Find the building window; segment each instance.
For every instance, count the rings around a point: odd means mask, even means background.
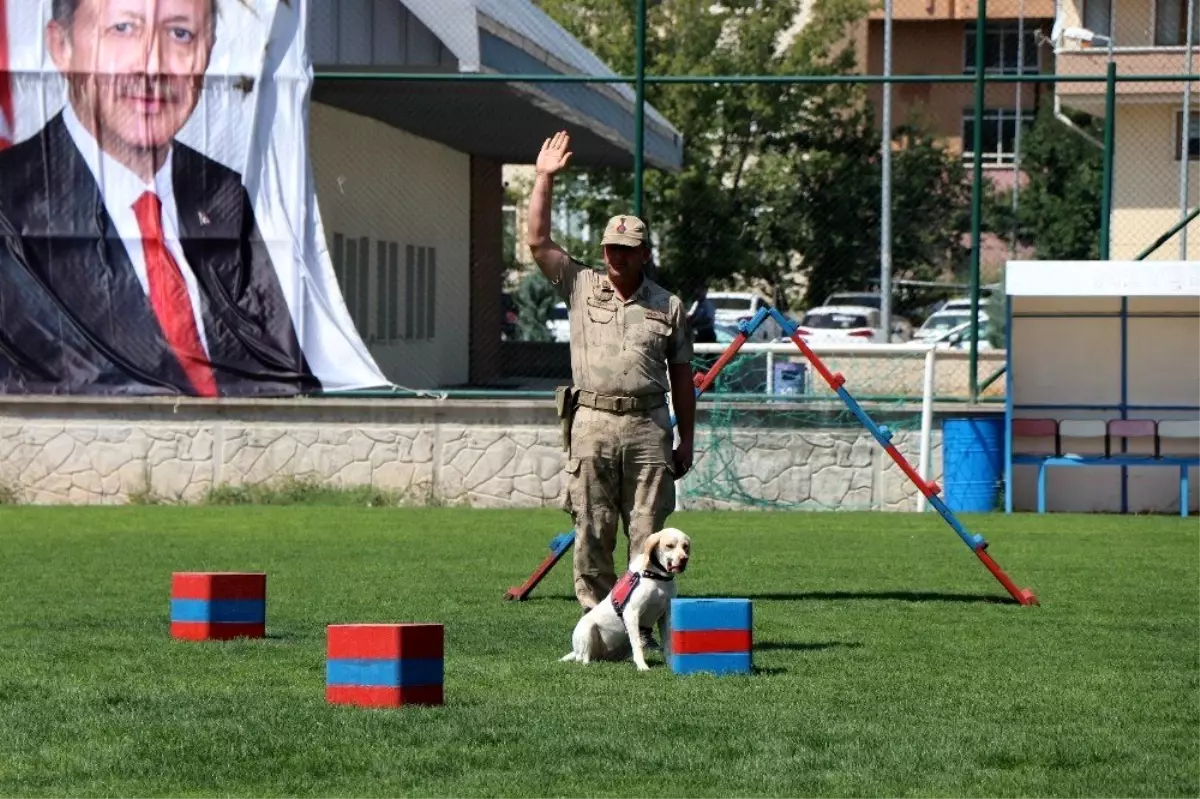
[[[368,237],[352,238],[334,232],[331,254],[335,275],[350,315],[359,333],[366,341],[389,343],[405,340],[427,340],[433,338],[436,327],[436,297],[437,265],[436,248],[409,245],[404,248],[405,260],[402,266],[400,243],[390,241],[376,241],[373,249]],[[374,319],[370,316],[373,291]],[[371,269],[372,252],[374,256],[374,270]]]
[[[339,233],[334,233],[331,256],[335,274],[350,316],[360,334],[365,336],[369,328],[369,239],[365,237],[349,238]]]
[[[1038,73],[1040,68],[1039,50],[1036,39],[1037,26],[1026,23],[1023,32],[1024,43],[1022,52],[1020,42],[1022,32],[1018,23],[987,23],[984,33],[984,61],[986,73],[1001,74],[1017,74],[1019,62],[1023,59],[1022,73]],[[964,73],[974,74],[976,62],[976,23],[965,24],[964,50]]]
[[[1155,0],[1155,20],[1154,45],[1159,46],[1186,46],[1187,42],[1186,30],[1187,28],[1188,0]],[[1193,46],[1200,46],[1200,7],[1193,12],[1193,29],[1192,38]]]
[[[376,301],[375,338],[381,341],[393,341],[398,338],[399,322],[399,245],[395,242],[378,241],[377,245],[376,260]]]
[[[1095,34],[1106,36],[1111,36],[1111,28],[1113,0],[1084,0],[1082,26]]]
[[[1017,112],[1013,109],[985,109],[983,113],[982,148],[983,165],[1008,164],[1013,162],[1016,150]],[[963,158],[969,162],[973,160],[973,150],[975,127],[975,117],[973,109],[964,110],[962,122]],[[1022,115],[1022,126],[1027,130],[1032,120],[1033,112],[1025,111]]]
[[[1187,146],[1188,160],[1200,160],[1200,111],[1189,113],[1190,119],[1187,134]],[[1183,112],[1177,112],[1176,119],[1173,156],[1176,161],[1180,160],[1181,138],[1183,131]]]
[[[406,251],[404,306],[404,338],[410,340],[426,340],[434,338],[436,327],[435,311],[436,301],[436,283],[437,273],[436,248],[407,245]]]

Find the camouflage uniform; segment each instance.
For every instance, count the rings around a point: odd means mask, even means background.
[[[668,364],[689,364],[694,353],[682,301],[646,277],[633,296],[622,302],[606,274],[571,259],[557,282],[569,310],[570,346],[574,389],[579,396],[571,425],[562,508],[574,517],[576,534],[574,558],[575,592],[583,608],[591,608],[606,596],[616,582],[613,558],[619,521],[623,521],[631,551],[637,551],[649,535],[663,527],[675,504],[672,431],[667,396],[670,391]],[[615,217],[608,227],[644,230],[644,225],[633,216]]]

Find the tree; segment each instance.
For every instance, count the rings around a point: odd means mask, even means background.
[[[1023,245],[1035,247],[1039,260],[1093,260],[1099,258],[1103,161],[1101,150],[1055,117],[1051,104],[1044,104],[1039,110],[1035,122],[1022,141],[1021,167],[1028,177],[1028,185],[1021,190],[1017,218],[1018,239]],[[992,208],[992,230],[1012,230],[1011,191],[996,197],[997,203]],[[1089,116],[1067,111],[1076,124],[1098,138],[1102,135],[1098,122]]]
[[[517,310],[521,341],[551,341],[552,337],[547,325],[553,307],[560,298],[553,286],[538,269],[534,268],[523,277],[513,297]]]
[[[808,275],[807,304],[817,304],[834,291],[860,289],[879,273],[882,173],[878,141],[870,108],[856,108],[835,118],[833,124],[807,131],[781,155],[793,165],[771,196],[772,219],[763,226],[774,241],[763,241],[765,251],[778,251],[781,246],[790,246],[801,252]],[[946,267],[963,263],[966,252],[962,235],[969,229],[969,190],[962,161],[936,143],[931,134],[909,123],[896,130],[892,166],[892,259],[894,276],[933,281]],[[898,293],[897,311],[903,312],[919,298]]]
[[[680,130],[685,141],[684,165],[678,175],[646,170],[644,214],[657,243],[660,278],[671,289],[689,291],[703,282],[717,287],[736,278],[758,277],[761,270],[752,232],[761,202],[746,190],[756,172],[772,162],[762,157],[771,139],[785,136],[811,119],[820,97],[851,94],[851,86],[759,84],[733,87],[707,84],[649,85],[646,98]],[[811,13],[811,22],[785,47],[781,38],[799,12],[801,0],[782,0],[767,4],[752,0],[734,0],[717,5],[686,0],[665,0],[650,7],[647,29],[647,70],[654,74],[831,74],[848,71],[854,65],[850,42],[838,43],[852,21],[864,15],[870,0],[820,0]],[[632,73],[635,63],[635,2],[628,0],[543,0],[542,7],[617,72]],[[595,229],[614,213],[628,212],[634,184],[629,170],[591,170],[580,186],[587,194],[571,196],[572,206],[583,210]]]
[[[681,131],[685,144],[683,168],[677,175],[647,169],[645,178],[644,215],[656,239],[661,283],[687,296],[702,283],[717,288],[760,280],[773,287],[777,304],[786,309],[789,274],[807,269],[815,295],[839,287],[861,288],[867,276],[878,273],[880,175],[878,134],[874,131],[863,84],[829,83],[684,84],[647,84],[647,99]],[[650,74],[847,75],[856,68],[849,30],[871,7],[871,0],[814,0],[804,28],[784,40],[801,10],[802,0],[728,0],[719,5],[685,0],[661,0],[648,11],[646,68]],[[916,130],[907,131],[909,149],[894,157],[895,204],[906,212],[894,214],[896,272],[920,274],[954,258],[959,235],[966,229],[961,166]],[[541,0],[543,8],[617,72],[633,72],[635,0]],[[588,170],[582,179],[558,188],[597,230],[611,214],[628,211],[634,185],[628,170]]]

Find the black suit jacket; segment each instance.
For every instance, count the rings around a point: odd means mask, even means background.
[[[104,206],[99,187],[59,114],[32,138],[0,152],[0,393],[46,394],[193,394],[193,389],[167,343],[120,236]],[[303,354],[275,271],[255,222],[252,204],[237,173],[177,141],[173,146],[173,179],[182,248],[199,285],[205,335],[220,395],[289,395],[321,388]]]

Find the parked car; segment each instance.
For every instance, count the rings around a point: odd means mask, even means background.
[[[969,308],[962,310],[940,310],[930,315],[922,325],[914,334],[914,340],[925,342],[934,342],[940,348],[947,348],[969,346],[970,328],[970,313]],[[992,349],[987,340],[989,319],[986,313],[980,312],[977,317],[979,327],[978,346],[980,350]]]
[[[971,305],[971,301],[969,296],[960,296],[948,299],[939,305],[936,310],[939,311],[965,311],[969,312]],[[998,287],[990,285],[980,287],[979,308],[982,309],[986,307],[990,300],[992,294]]]
[[[835,292],[825,299],[824,306],[851,306],[870,307],[882,311],[882,295],[878,292]],[[911,320],[901,315],[896,314],[893,309],[891,322],[892,330],[889,340],[893,342],[906,342],[912,339],[914,330]]]
[[[810,343],[831,342],[858,343],[882,342],[882,331],[880,327],[879,309],[868,306],[847,305],[819,306],[808,310],[801,319],[797,331],[801,337]]]
[[[935,313],[946,312],[962,312],[969,313],[971,305],[969,297],[960,297],[947,300],[939,306]],[[984,298],[980,297],[980,303],[981,307],[984,303]]]
[[[823,306],[831,306],[848,305],[870,307],[880,309],[882,304],[881,294],[877,292],[836,292],[825,298]]]
[[[731,343],[735,339],[739,332],[739,330],[736,324],[722,323],[715,323],[714,328],[716,343],[723,344]]]
[[[553,306],[546,323],[554,341],[559,342],[570,342],[570,329],[568,311],[565,302],[560,301]]]
[[[714,308],[716,325],[736,325],[741,321],[750,321],[761,308],[770,306],[770,302],[759,292],[749,292],[717,291],[706,294]],[[778,323],[773,317],[767,317],[748,340],[759,342],[769,342],[781,336],[782,332]]]

